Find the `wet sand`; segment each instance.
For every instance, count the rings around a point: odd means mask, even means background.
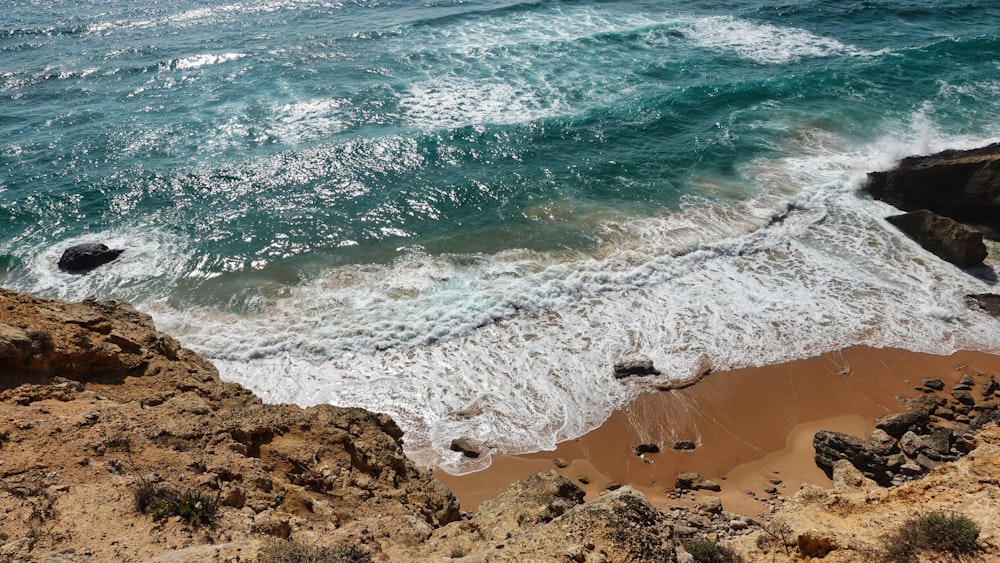
[[[693,503],[696,496],[719,495],[726,510],[753,516],[768,510],[766,487],[775,486],[781,494],[793,494],[804,482],[829,487],[831,482],[813,462],[812,436],[819,430],[836,430],[866,437],[881,416],[905,410],[904,400],[921,394],[913,388],[929,377],[939,377],[950,387],[965,373],[1000,373],[1000,356],[974,352],[961,352],[945,357],[893,349],[854,347],[820,356],[771,366],[710,374],[696,384],[683,389],[645,393],[627,407],[612,414],[600,427],[577,439],[559,444],[554,452],[496,456],[487,470],[463,476],[451,476],[439,471],[434,475],[454,492],[465,510],[475,510],[481,501],[494,497],[510,484],[532,473],[554,469],[577,482],[587,493],[587,501],[597,497],[612,484],[632,485],[660,507]],[[677,474],[693,471],[722,485],[722,492],[699,491],[679,499],[668,498]],[[637,456],[632,449],[639,444],[656,444],[662,451]],[[676,440],[691,440],[698,445],[693,451],[676,451],[672,447]]]

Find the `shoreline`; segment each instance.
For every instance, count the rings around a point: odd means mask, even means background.
[[[456,495],[464,511],[472,511],[516,481],[540,471],[554,470],[569,478],[586,491],[586,500],[594,500],[611,487],[628,485],[644,493],[654,507],[690,506],[705,494],[719,496],[728,511],[752,517],[771,510],[780,495],[792,495],[804,482],[830,489],[831,481],[815,464],[811,437],[821,429],[866,436],[880,417],[905,410],[904,400],[922,394],[914,389],[924,378],[939,377],[950,387],[965,373],[1000,373],[1000,355],[964,350],[945,356],[901,350],[856,346],[818,356],[779,364],[710,374],[689,387],[644,393],[626,407],[615,412],[596,429],[579,438],[558,444],[555,450],[524,454],[495,456],[489,469],[456,477],[437,470],[433,475]],[[677,474],[693,471],[721,485],[721,492],[702,491],[682,495],[672,494]],[[637,456],[632,449],[640,444],[655,444],[661,451]],[[689,452],[673,450],[675,440],[691,440],[698,446]],[[774,495],[764,491],[770,486],[778,490]]]

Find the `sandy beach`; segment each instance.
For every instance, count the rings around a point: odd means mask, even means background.
[[[577,482],[592,500],[616,483],[640,489],[652,503],[661,507],[691,503],[704,494],[720,495],[726,510],[752,516],[768,510],[766,487],[775,486],[781,494],[791,494],[806,482],[829,488],[830,482],[813,461],[812,437],[819,430],[832,430],[865,436],[883,415],[904,410],[904,400],[921,394],[915,388],[924,378],[937,377],[950,386],[966,373],[1000,373],[1000,356],[966,351],[944,357],[902,350],[854,347],[812,358],[775,365],[710,374],[697,384],[683,389],[645,393],[626,408],[613,413],[600,427],[577,439],[559,444],[555,451],[518,455],[495,456],[488,470],[457,477],[438,471],[434,475],[456,494],[464,510],[475,510],[481,501],[492,498],[510,484],[532,473],[554,469]],[[722,485],[719,493],[704,491],[673,499],[668,495],[678,474],[693,471]],[[632,449],[639,444],[656,444],[661,451],[637,456]],[[672,447],[676,440],[692,440],[698,446],[692,451],[675,451]]]

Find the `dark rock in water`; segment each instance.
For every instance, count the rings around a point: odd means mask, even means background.
[[[927,210],[918,210],[909,213],[887,217],[887,221],[894,225],[917,242],[925,249],[960,268],[968,268],[982,264],[988,253],[983,241],[982,233],[955,221]]]
[[[477,458],[481,455],[480,446],[470,439],[468,438],[459,438],[453,440],[450,445],[450,449],[453,451],[460,452],[465,456],[471,458]]]
[[[922,410],[910,410],[905,412],[892,414],[885,416],[876,423],[875,427],[883,430],[892,437],[899,439],[908,431],[913,431],[919,434],[924,430],[929,420],[929,413]]]
[[[125,249],[112,249],[101,243],[85,243],[72,246],[64,251],[58,262],[58,269],[71,273],[84,273],[114,260],[122,253]]]
[[[888,465],[888,458],[877,453],[862,439],[839,432],[821,431],[814,435],[813,443],[816,463],[828,476],[832,478],[834,465],[840,460],[847,460],[866,476],[883,486],[888,486],[891,481],[891,474],[887,471]]]
[[[642,376],[659,375],[661,372],[654,367],[652,361],[648,360],[631,360],[627,361],[619,362],[614,365],[614,376],[618,379],[635,376]]]
[[[994,317],[1000,318],[1000,295],[992,294],[974,294],[965,296],[966,305],[971,308],[977,308]]]
[[[928,209],[936,213],[961,221],[988,225],[994,229],[1000,228],[1000,143],[981,148],[965,151],[950,150],[932,155],[906,158],[893,170],[869,174],[866,188],[873,197],[886,202],[902,210]]]
[[[639,456],[646,453],[657,453],[661,451],[659,445],[650,443],[642,443],[635,446],[633,450],[635,455]]]

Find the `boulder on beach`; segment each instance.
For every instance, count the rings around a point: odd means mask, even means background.
[[[923,209],[912,212],[888,217],[885,219],[912,238],[925,249],[945,260],[961,268],[968,268],[982,264],[988,253],[983,241],[982,233],[972,229],[950,218]]]
[[[65,250],[59,260],[57,265],[60,270],[70,273],[85,273],[97,267],[117,259],[125,249],[112,249],[102,243],[85,243],[72,246]]]

